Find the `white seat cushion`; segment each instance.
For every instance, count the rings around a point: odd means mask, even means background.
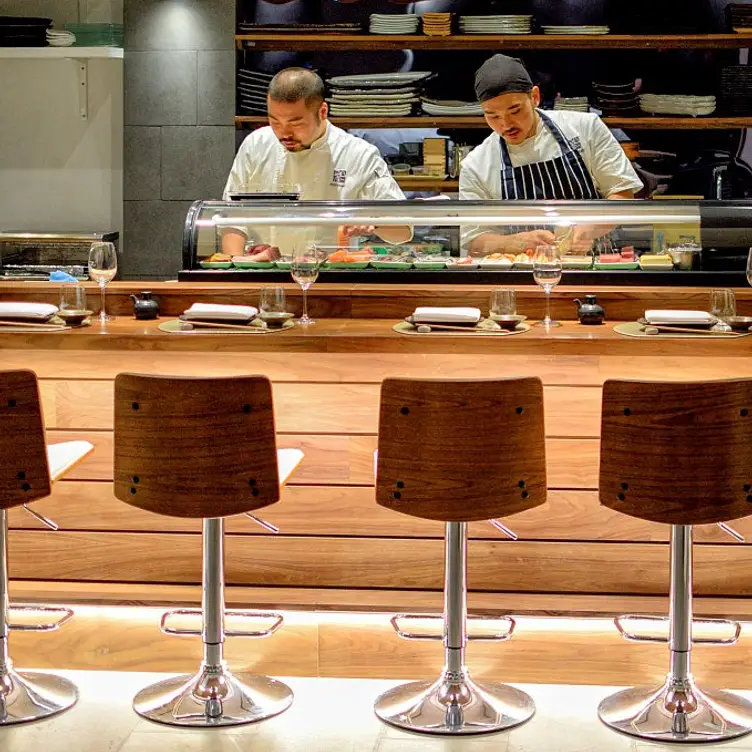
[[[74,441],[48,445],[47,453],[50,476],[53,483],[65,475],[71,470],[93,451],[94,447],[92,444],[86,441]]]

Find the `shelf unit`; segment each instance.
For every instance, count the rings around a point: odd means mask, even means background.
[[[612,34],[592,36],[584,35],[454,35],[443,37],[433,37],[424,35],[327,34],[255,33],[235,35],[236,45],[239,50],[262,51],[284,50],[297,51],[394,50],[408,49],[421,50],[515,50],[544,49],[548,50],[599,49],[643,50],[650,49],[740,49],[752,47],[752,34],[742,33],[673,35],[632,35]]]
[[[344,129],[361,128],[428,128],[489,129],[483,117],[438,117],[425,115],[410,117],[332,117],[331,122]],[[617,118],[607,117],[602,119],[609,127],[641,130],[682,129],[735,129],[752,128],[752,117],[656,117]],[[269,124],[265,116],[236,116],[235,121],[237,128],[249,127],[254,128]]]
[[[73,47],[0,47],[0,59],[76,59],[80,60],[97,59],[117,59],[121,60],[125,57],[123,48],[97,46],[93,47]]]

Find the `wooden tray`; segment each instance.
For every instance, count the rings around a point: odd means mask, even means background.
[[[485,319],[481,323],[474,327],[467,327],[460,330],[455,329],[451,330],[443,330],[439,329],[426,333],[418,332],[416,326],[405,321],[397,323],[393,326],[393,330],[400,334],[432,337],[445,336],[469,336],[473,337],[486,336],[507,336],[524,333],[530,329],[530,325],[523,323],[519,324],[514,330],[507,330],[496,328],[495,322]]]

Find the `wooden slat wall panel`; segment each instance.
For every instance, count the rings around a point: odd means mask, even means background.
[[[390,588],[399,582],[401,589],[440,589],[443,584],[443,541],[430,539],[375,539],[230,536],[226,538],[226,579],[228,584],[323,587],[357,587]],[[668,545],[658,544],[616,543],[558,543],[475,541],[469,548],[469,585],[472,589],[532,592],[619,593],[654,595],[666,593],[668,585]],[[13,531],[10,536],[10,570],[14,578],[87,580],[93,581],[197,583],[201,575],[201,538],[193,534],[85,533]],[[730,596],[752,596],[752,548],[734,548],[734,567],[728,567],[729,546],[703,545],[695,550],[695,592],[699,595]]]
[[[373,456],[376,446],[376,436],[307,436],[285,435],[278,438],[278,446],[303,449],[306,456],[291,480],[292,485],[372,485],[374,481]],[[547,459],[549,487],[565,489],[596,489],[597,485],[599,441],[595,439],[548,439],[547,444]],[[70,480],[112,480],[112,432],[68,431],[48,430],[48,440],[52,442],[87,440],[95,444],[95,451],[68,476]]]
[[[292,486],[285,489],[279,503],[263,510],[262,516],[279,527],[283,535],[347,536],[360,537],[443,537],[444,523],[410,517],[375,505],[373,487],[331,486]],[[506,523],[524,540],[624,541],[641,542],[667,541],[669,533],[667,526],[621,515],[599,504],[596,491],[550,491],[548,503],[507,519]],[[201,521],[156,515],[127,505],[113,497],[111,482],[58,482],[49,498],[35,503],[33,508],[54,520],[64,530],[201,533]],[[240,534],[266,535],[263,529],[244,516],[235,516],[227,520],[227,532]],[[19,507],[9,511],[10,529],[40,530],[41,524]],[[730,543],[731,539],[715,525],[695,527],[695,541],[700,542]],[[470,538],[507,539],[504,535],[485,521],[469,525]],[[752,516],[733,524],[752,543]]]
[[[378,412],[380,385],[371,384],[283,384],[274,385],[275,417],[278,431],[284,433],[376,434],[378,430]],[[43,380],[40,385],[46,424],[50,429],[113,429],[113,382],[92,380]],[[547,387],[544,392],[547,436],[568,437],[597,437],[599,433],[601,389],[597,387]]]

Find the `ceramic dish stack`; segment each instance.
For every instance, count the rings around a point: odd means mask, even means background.
[[[273,75],[244,68],[239,68],[237,75],[237,84],[239,104],[241,114],[248,115],[267,115],[267,91]]]
[[[435,116],[483,116],[483,111],[482,106],[476,102],[469,102],[454,100],[437,100],[424,97],[421,103],[421,107],[424,113]]]
[[[422,29],[424,34],[430,36],[447,36],[451,35],[452,13],[431,12],[427,12],[422,15]]]
[[[76,42],[76,38],[74,34],[68,31],[63,31],[51,29],[46,30],[46,38],[49,46],[58,47],[70,47]]]
[[[464,34],[491,34],[496,35],[519,34],[532,34],[532,15],[527,14],[523,15],[496,15],[460,16],[460,31]]]
[[[729,26],[735,31],[739,33],[752,33],[752,4],[737,4],[733,3],[726,6],[726,10]]]
[[[542,26],[544,34],[549,35],[603,35],[608,34],[610,30],[608,26],[548,26]]]
[[[420,18],[415,14],[377,14],[375,13],[370,16],[369,32],[373,34],[415,34],[418,30]]]
[[[124,47],[124,28],[122,24],[102,23],[67,23],[63,26],[65,30],[75,35],[76,41],[74,46],[85,46],[90,47],[97,46]]]
[[[553,110],[560,110],[582,112],[589,112],[589,102],[587,97],[565,97],[557,96],[554,102]]]
[[[639,96],[641,110],[649,114],[703,116],[712,114],[716,109],[716,96],[672,95],[644,94]]]
[[[331,116],[350,117],[405,117],[411,115],[415,106],[419,102],[424,82],[434,74],[430,72],[405,72],[403,73],[369,74],[331,77],[328,81],[329,95],[327,99]]]
[[[8,16],[0,16],[0,47],[42,47],[47,46],[46,30],[52,26],[52,20],[47,18]]]
[[[593,82],[594,104],[605,116],[613,116],[617,117],[637,114],[640,107],[637,85],[635,81],[620,83],[609,83]]]
[[[746,65],[725,66],[721,75],[721,93],[722,107],[724,114],[735,116],[749,116],[752,112],[752,66]]]

